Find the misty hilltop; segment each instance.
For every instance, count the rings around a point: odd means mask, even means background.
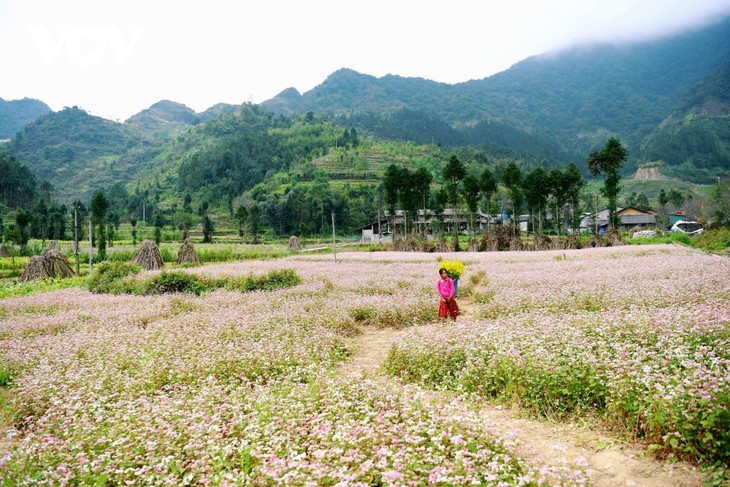
[[[301,95],[291,87],[261,105],[278,114],[325,113],[348,125],[371,131],[381,136],[452,145],[496,144],[556,158],[579,160],[610,135],[616,135],[629,146],[632,164],[663,162],[678,165],[677,152],[693,160],[701,172],[693,177],[713,177],[711,165],[730,170],[730,143],[727,136],[729,110],[727,64],[730,60],[730,18],[721,22],[668,38],[625,45],[586,45],[528,58],[505,71],[486,78],[452,85],[421,79],[389,75],[379,78],[347,69],[338,70],[315,88]]]
[[[120,123],[93,116],[75,107],[53,112],[39,100],[0,101],[0,125],[11,140],[3,149],[29,167],[39,180],[49,181],[60,194],[87,194],[95,187],[167,179],[174,185],[180,167],[199,170],[200,174],[219,174],[215,166],[253,157],[253,147],[263,143],[283,151],[270,169],[277,171],[291,170],[286,153],[275,135],[283,130],[275,120],[309,116],[381,141],[400,141],[452,150],[464,148],[482,153],[496,161],[512,160],[563,168],[568,162],[582,163],[589,152],[603,144],[613,134],[629,148],[629,160],[624,173],[633,174],[639,167],[653,167],[657,174],[692,182],[710,182],[730,171],[730,17],[720,22],[667,38],[625,45],[585,45],[525,59],[507,70],[483,79],[451,84],[394,75],[378,77],[343,68],[331,74],[319,85],[304,94],[291,87],[257,106],[218,104],[198,113],[181,103],[163,99]],[[327,149],[316,133],[304,132],[302,148],[326,154]],[[384,160],[376,158],[362,163],[364,175],[376,176]],[[260,180],[267,171],[256,170],[254,180]],[[229,167],[220,177],[239,173]],[[314,157],[302,151],[300,158]]]

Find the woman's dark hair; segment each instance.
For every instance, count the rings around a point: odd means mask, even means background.
[[[442,274],[444,271],[448,276],[448,272],[446,268],[440,268],[439,270],[439,274]]]

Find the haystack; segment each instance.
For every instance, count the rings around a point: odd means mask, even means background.
[[[619,246],[624,245],[621,234],[617,229],[612,229],[605,233],[605,238],[607,239],[611,246]]]
[[[538,251],[547,250],[551,250],[553,247],[553,242],[549,236],[542,234],[534,236],[534,250]]]
[[[291,236],[289,239],[288,246],[288,250],[293,251],[300,251],[302,248],[299,239],[295,236]]]
[[[566,237],[563,242],[563,249],[578,249],[582,248],[582,244],[579,235],[571,234]]]
[[[139,248],[131,261],[140,266],[146,270],[152,270],[161,269],[164,265],[163,259],[159,249],[155,242],[148,240],[146,240],[141,243]]]
[[[54,277],[69,277],[75,275],[67,256],[54,248],[52,249],[49,248],[44,250],[41,255],[43,259],[46,270],[49,276]]]
[[[185,239],[182,244],[178,252],[176,264],[193,264],[197,265],[201,264],[201,260],[199,259],[192,243],[187,239]]]
[[[31,257],[22,274],[18,281],[19,282],[26,282],[51,277],[48,273],[45,264],[45,259],[41,256],[37,255]]]
[[[525,247],[522,241],[519,236],[513,236],[509,242],[509,249],[512,251],[520,251],[525,250]]]

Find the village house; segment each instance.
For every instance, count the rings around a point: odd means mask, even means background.
[[[619,225],[618,230],[622,232],[627,232],[636,227],[641,228],[655,228],[657,223],[655,212],[646,211],[633,207],[619,207],[616,212],[619,220]],[[580,223],[580,231],[594,233],[602,234],[609,228],[609,210],[606,208],[594,213],[584,213]]]

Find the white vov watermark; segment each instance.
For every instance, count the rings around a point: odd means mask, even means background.
[[[102,25],[98,26],[86,25],[73,26],[69,25],[63,25],[50,27],[42,25],[32,25],[27,27],[29,33],[47,64],[52,67],[63,54],[68,60],[80,67],[92,67],[108,60],[112,56],[120,66],[124,66],[140,40],[145,27],[137,25],[122,27],[114,25]]]

